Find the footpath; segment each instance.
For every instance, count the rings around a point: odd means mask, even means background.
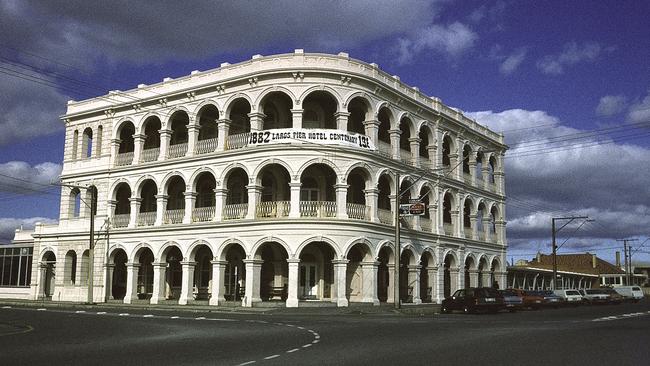
[[[392,304],[383,304],[376,306],[360,303],[351,303],[349,307],[337,307],[330,303],[322,302],[301,302],[297,308],[286,308],[283,302],[266,302],[254,307],[242,307],[239,303],[229,302],[219,306],[191,303],[187,305],[179,305],[171,301],[153,305],[143,301],[137,301],[131,304],[126,304],[116,301],[90,304],[81,302],[75,302],[44,300],[0,299],[0,308],[7,306],[14,307],[63,308],[67,309],[90,310],[127,309],[147,311],[166,311],[200,313],[263,314],[304,315],[361,315],[365,314],[402,315],[428,315],[440,312],[440,306],[435,304],[402,304],[399,310]]]

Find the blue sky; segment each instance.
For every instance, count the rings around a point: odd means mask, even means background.
[[[234,2],[194,1],[191,7],[172,1],[159,1],[152,5],[130,1],[99,2],[85,1],[0,1],[0,160],[0,242],[10,241],[15,226],[58,217],[57,190],[43,187],[59,173],[63,149],[62,123],[58,120],[68,99],[79,100],[173,77],[248,59],[254,54],[286,53],[302,47],[307,52],[349,53],[351,57],[379,64],[382,69],[461,110],[497,131],[503,131],[510,146],[506,167],[509,254],[514,259],[531,257],[537,250],[549,251],[550,216],[587,215],[597,220],[573,232],[581,222],[566,227],[561,241],[567,240],[560,252],[589,251],[612,260],[618,238],[633,237],[645,240],[650,232],[650,61],[649,23],[650,3],[643,1],[385,1],[242,1]],[[635,255],[635,260],[650,262],[649,240]]]

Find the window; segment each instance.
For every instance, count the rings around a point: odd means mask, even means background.
[[[32,256],[33,248],[4,248],[0,249],[0,286],[7,287],[28,287],[31,283]]]

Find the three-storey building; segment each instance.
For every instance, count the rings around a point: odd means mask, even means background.
[[[321,300],[347,306],[349,302],[393,302],[395,204],[419,198],[427,205],[424,215],[401,218],[400,292],[403,302],[438,302],[457,287],[505,283],[505,204],[503,159],[506,148],[502,137],[446,105],[380,70],[378,66],[349,58],[348,54],[307,54],[298,49],[292,54],[253,56],[251,60],[203,72],[193,71],[190,75],[86,100],[69,102],[65,116],[66,135],[59,224],[35,227],[31,296],[77,301],[86,300],[89,274],[93,276],[93,301],[204,302],[214,305],[241,300],[244,306],[275,300],[297,307],[302,300]],[[95,210],[96,243],[92,257],[89,248],[90,210]],[[90,205],[93,190],[98,198],[96,208]]]

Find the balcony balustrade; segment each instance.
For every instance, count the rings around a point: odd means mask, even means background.
[[[210,153],[215,151],[217,147],[218,140],[215,136],[215,138],[211,138],[197,141],[195,151],[196,154],[203,154]]]
[[[132,152],[128,152],[126,153],[121,153],[117,154],[115,161],[115,165],[118,166],[125,166],[130,165],[133,163],[134,153]]]
[[[412,165],[412,156],[410,151],[402,149],[400,149],[400,161],[405,164],[408,165]]]
[[[378,209],[378,217],[380,222],[384,224],[392,225],[393,224],[394,216],[393,212],[391,210],[381,209],[382,208]]]
[[[370,207],[363,204],[347,203],[346,206],[346,211],[349,218],[363,220],[369,220],[370,216]]]
[[[151,148],[143,150],[142,153],[142,160],[143,162],[147,162],[156,161],[158,158],[160,152],[160,148],[158,147],[154,147],[156,148]]]
[[[376,145],[378,150],[377,150],[379,154],[383,155],[390,158],[392,157],[392,147],[390,144],[383,141],[378,141]]]
[[[154,225],[156,218],[156,211],[152,211],[148,212],[139,212],[137,216],[137,226],[150,226]]]
[[[420,226],[422,230],[422,231],[431,232],[433,227],[432,222],[431,220],[427,218],[421,217],[420,220]]]
[[[164,219],[164,223],[167,224],[175,224],[182,223],[185,212],[184,208],[180,209],[166,210],[165,212]]]
[[[453,236],[454,234],[454,228],[452,224],[448,223],[445,223],[443,224],[444,234],[448,236]]]
[[[257,205],[256,210],[256,218],[266,218],[287,217],[289,216],[290,206],[290,201],[268,201],[266,202],[261,202]]]
[[[226,150],[230,150],[243,148],[243,147],[247,146],[250,133],[244,133],[240,134],[237,134],[228,136],[226,140]]]
[[[464,227],[464,232],[465,238],[470,239],[472,238],[472,231],[471,227]]]
[[[243,219],[246,217],[248,210],[248,203],[240,203],[238,204],[229,204],[224,206],[222,217],[223,215],[223,220],[232,220]]]
[[[185,156],[187,152],[188,147],[188,143],[179,143],[181,144],[177,144],[171,145],[169,147],[168,154],[168,158],[177,158]]]
[[[130,219],[130,214],[128,213],[126,214],[117,214],[113,215],[111,222],[113,228],[119,228],[126,227],[129,225]]]
[[[215,210],[215,206],[208,206],[204,207],[198,207],[193,209],[192,216],[192,222],[203,222],[210,221],[214,218]]]
[[[336,217],[336,210],[337,212],[336,202],[332,201],[300,201],[300,217],[315,217],[319,218],[330,217]]]

